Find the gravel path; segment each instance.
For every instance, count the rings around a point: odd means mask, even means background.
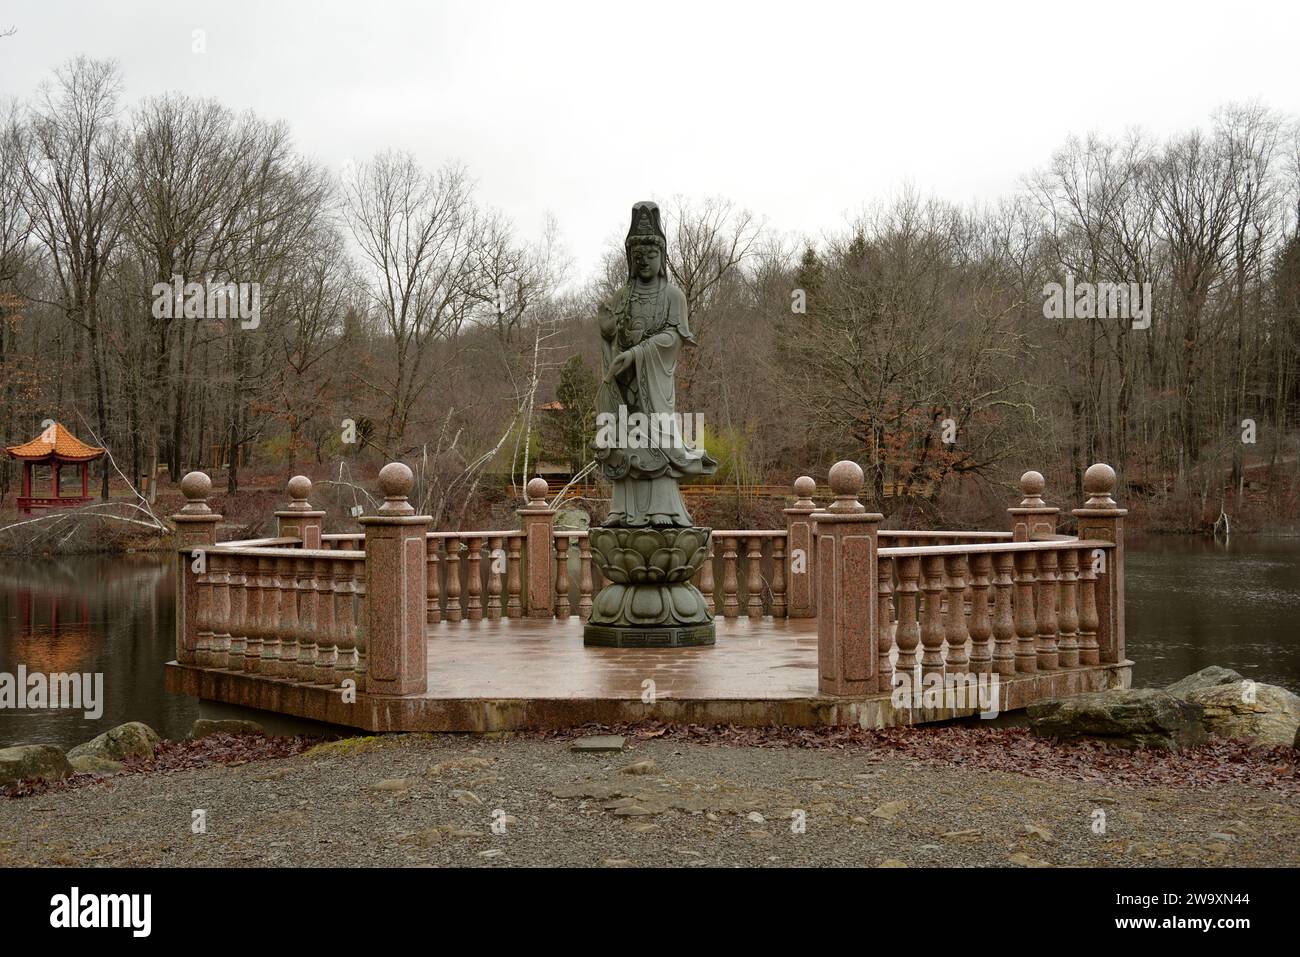
[[[929,865],[1296,866],[1300,863],[1300,802],[1286,792],[1231,784],[1198,790],[1105,785],[932,764],[889,752],[711,746],[669,739],[631,740],[623,753],[579,754],[557,739],[404,735],[334,742],[295,757],[163,774],[122,776],[76,790],[0,801],[0,867],[41,865],[576,866],[925,866]],[[194,810],[206,811],[206,833],[191,833]]]

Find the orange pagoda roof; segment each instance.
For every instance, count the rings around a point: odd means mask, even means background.
[[[37,437],[26,443],[5,448],[8,453],[16,459],[39,460],[52,457],[65,461],[81,462],[94,460],[103,455],[106,450],[85,444],[59,423],[55,422]]]

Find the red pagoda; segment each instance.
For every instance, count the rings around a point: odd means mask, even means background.
[[[27,514],[51,508],[75,507],[89,503],[92,499],[88,490],[88,464],[104,455],[106,449],[90,446],[82,442],[56,421],[37,437],[26,443],[5,448],[9,455],[23,462],[23,477],[21,494],[17,499],[18,514]],[[80,494],[63,495],[61,489],[61,470],[64,465],[80,465]],[[33,485],[33,467],[49,466],[51,475],[47,496],[36,494]]]

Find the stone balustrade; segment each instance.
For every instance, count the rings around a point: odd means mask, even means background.
[[[831,470],[839,506],[817,514],[819,543],[827,548],[827,559],[843,560],[854,546],[853,563],[822,578],[828,587],[836,587],[835,605],[818,609],[823,692],[829,694],[885,692],[895,687],[895,675],[906,674],[910,683],[963,674],[1034,675],[1124,662],[1122,509],[1109,497],[1115,486],[1115,471],[1103,464],[1092,465],[1084,475],[1089,501],[1072,513],[1079,519],[1079,536],[1057,534],[1058,511],[1041,498],[1046,483],[1037,471],[1022,476],[1023,501],[1010,509],[1012,532],[888,532],[875,528],[880,516],[866,514],[856,500],[862,481],[856,465],[845,461]],[[843,588],[849,578],[865,579],[870,588]],[[877,548],[879,538],[904,543]]]
[[[1073,512],[1079,534],[1062,534],[1060,510],[1044,501],[1045,480],[1037,471],[1024,473],[1021,502],[1008,509],[1010,530],[888,530],[860,502],[863,471],[853,462],[839,462],[828,472],[833,501],[818,506],[812,478],[797,478],[784,529],[717,529],[693,582],[723,619],[817,619],[819,693],[834,698],[889,693],[903,674],[913,682],[952,676],[994,675],[1045,689],[1040,680],[1087,669],[1125,666],[1123,511],[1112,498],[1116,475],[1107,465],[1093,465],[1083,477],[1088,500]],[[188,503],[178,515],[177,663],[278,681],[339,688],[349,683],[373,695],[416,695],[427,687],[428,643],[442,625],[532,618],[587,619],[601,584],[584,529],[556,529],[546,481],[533,479],[515,530],[430,531],[428,516],[415,516],[407,498],[412,482],[410,470],[395,462],[379,473],[386,500],[376,514],[361,518],[364,532],[323,533],[323,513],[310,505],[311,482],[299,475],[288,483],[292,504],[277,513],[276,536],[217,544],[217,515],[206,506],[212,483],[199,472],[181,482]]]
[[[427,623],[512,619],[523,617],[522,584],[522,553],[526,537],[521,530],[503,531],[427,532]]]

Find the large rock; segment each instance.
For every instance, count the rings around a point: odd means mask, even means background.
[[[69,777],[74,771],[63,751],[53,745],[20,745],[0,749],[0,786],[7,786],[28,778],[38,778],[46,780],[57,780]]]
[[[115,761],[121,761],[128,757],[152,758],[161,738],[152,728],[141,722],[129,722],[111,729],[89,741],[68,751],[68,757],[92,756],[104,758]]]
[[[194,721],[189,738],[195,740],[214,734],[246,735],[263,733],[264,729],[261,725],[254,721],[235,719],[205,719],[201,718]]]
[[[111,775],[119,773],[126,769],[123,762],[113,760],[92,755],[79,755],[68,760],[74,770],[79,773],[89,773],[97,775]]]
[[[1247,740],[1258,746],[1294,745],[1300,725],[1300,696],[1278,686],[1247,681],[1204,688],[1188,694],[1186,700],[1204,708],[1203,723],[1209,732],[1220,737]]]
[[[1154,748],[1175,749],[1203,744],[1207,737],[1201,719],[1201,707],[1158,689],[1113,689],[1030,705],[1027,710],[1031,731],[1038,736],[1067,740],[1088,738],[1125,748]]]
[[[1231,669],[1224,668],[1213,664],[1166,687],[1167,692],[1177,697],[1185,697],[1192,692],[1200,689],[1239,683],[1243,680],[1243,676]]]

